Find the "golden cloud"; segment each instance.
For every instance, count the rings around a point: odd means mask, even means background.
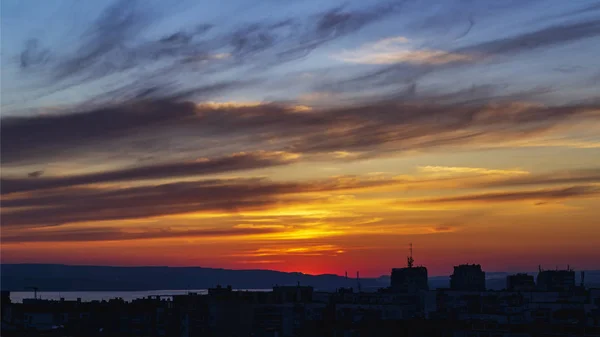
[[[471,167],[460,167],[438,166],[419,166],[418,169],[421,172],[429,174],[438,175],[460,175],[465,174],[488,175],[511,175],[509,176],[518,175],[525,175],[530,173],[524,170],[516,169],[494,169]]]

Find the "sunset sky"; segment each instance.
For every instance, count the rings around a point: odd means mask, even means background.
[[[480,263],[485,271],[534,271],[538,266],[600,269],[600,2],[555,0],[457,1],[286,1],[264,0],[190,1],[43,1],[1,0],[1,263],[50,263],[133,266],[144,265],[193,266],[341,274],[359,272],[365,276],[379,276],[405,264],[409,243],[413,242],[415,263],[428,267],[430,275],[447,275],[459,263]]]

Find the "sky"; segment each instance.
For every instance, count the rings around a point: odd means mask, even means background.
[[[268,269],[319,274],[359,273],[378,277],[404,265],[412,242],[416,264],[427,266],[430,275],[449,275],[454,265],[479,262],[485,271],[532,271],[542,267],[600,268],[600,62],[600,1],[526,0],[486,1],[465,0],[393,1],[319,1],[227,0],[216,2],[178,1],[1,1],[1,263],[49,263],[128,266],[195,266],[240,269]]]

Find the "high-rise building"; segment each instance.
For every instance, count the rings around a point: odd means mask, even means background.
[[[420,266],[414,267],[414,260],[412,256],[412,243],[410,246],[410,254],[407,258],[407,267],[403,268],[393,268],[391,274],[391,290],[394,292],[416,292],[422,290],[429,290],[428,281],[428,275],[427,268]]]
[[[481,268],[480,264],[462,264],[464,265],[454,266],[454,272],[450,278],[450,287],[452,290],[471,291],[486,291],[485,278],[485,272]]]
[[[537,278],[537,289],[541,291],[570,291],[575,289],[575,272],[569,268],[565,270],[542,270],[540,266]]]
[[[392,269],[391,278],[391,287],[394,292],[415,292],[421,290],[428,290],[428,275],[427,268],[421,266],[417,267],[396,268]]]

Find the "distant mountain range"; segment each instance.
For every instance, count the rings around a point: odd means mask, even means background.
[[[214,287],[219,284],[224,286],[230,285],[235,289],[269,289],[276,285],[309,285],[321,290],[331,290],[341,287],[359,287],[356,279],[329,274],[321,275],[312,275],[300,273],[290,273],[267,270],[235,270],[195,267],[118,267],[96,266],[77,266],[53,264],[1,264],[0,269],[1,290],[24,291],[28,287],[37,287],[41,291],[126,291],[204,289]],[[359,280],[361,287],[366,290],[389,286],[389,276],[382,276],[378,278],[364,278]],[[501,272],[486,273],[488,289],[503,289],[507,273]],[[600,270],[586,271],[585,281],[587,287],[600,287]],[[431,289],[449,287],[449,277],[445,276],[429,277]]]
[[[164,290],[203,289],[214,287],[219,284],[224,286],[229,285],[237,289],[269,289],[275,285],[310,285],[318,289],[334,289],[338,287],[357,287],[356,279],[348,279],[335,275],[311,275],[300,273],[290,273],[267,270],[234,270],[194,267],[118,267],[96,266],[76,266],[52,264],[2,264],[0,268],[1,289],[6,290],[21,291],[28,287],[37,287],[42,291],[107,291]],[[361,286],[368,287],[381,287],[377,279],[360,279]]]

